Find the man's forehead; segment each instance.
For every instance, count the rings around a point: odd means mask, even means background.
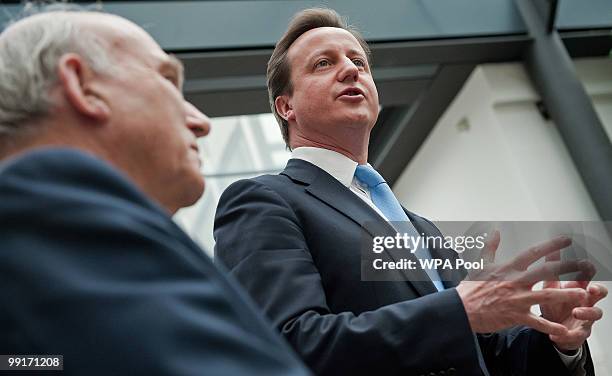
[[[51,11],[32,15],[21,19],[8,26],[7,31],[20,31],[33,25],[39,23],[45,24],[52,20],[69,21],[80,26],[91,27],[98,27],[102,25],[110,26],[110,25],[124,22],[131,23],[121,17],[110,14],[85,11],[81,12],[71,11]]]
[[[330,48],[348,48],[364,53],[363,49],[358,40],[348,31],[344,29],[335,27],[318,27],[310,30],[299,36],[289,48],[288,53],[290,57],[299,53],[301,55],[315,53],[319,50],[324,50]]]
[[[158,44],[154,41],[150,35],[137,25],[126,19],[112,15],[107,15],[107,17],[96,19],[97,22],[87,23],[84,27],[91,27],[96,33],[110,41],[113,47],[117,48],[130,50],[134,48],[138,45],[144,48],[154,50],[161,50]]]
[[[147,60],[152,64],[170,63],[168,65],[177,65],[175,60],[167,55],[158,44],[147,32],[137,25],[128,20],[118,16],[110,15],[97,20],[97,22],[88,23],[85,27],[89,27],[106,43],[110,53],[114,53],[124,57],[129,56]]]

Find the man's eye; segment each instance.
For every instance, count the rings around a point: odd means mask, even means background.
[[[178,81],[176,77],[176,76],[171,75],[167,75],[163,77],[174,85],[176,86],[178,85]]]
[[[315,64],[315,68],[326,67],[330,65],[329,61],[327,60],[320,60]]]
[[[355,65],[359,67],[365,67],[366,65],[364,60],[360,59],[354,59],[352,60]]]

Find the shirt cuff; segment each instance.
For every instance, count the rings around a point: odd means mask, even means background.
[[[581,358],[583,353],[583,349],[582,345],[574,355],[567,355],[558,350],[554,345],[553,346],[559,355],[559,356],[561,360],[568,369],[574,369],[578,362]]]

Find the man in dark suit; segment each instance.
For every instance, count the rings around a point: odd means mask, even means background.
[[[360,250],[364,236],[393,235],[399,230],[387,221],[398,221],[420,234],[439,235],[439,231],[428,220],[403,210],[384,181],[367,163],[368,140],[378,113],[378,95],[370,72],[368,45],[332,10],[312,9],[297,14],[276,46],[268,65],[268,86],[271,104],[288,147],[294,152],[283,173],[234,182],[221,196],[215,220],[215,256],[241,282],[279,330],[318,375],[357,374],[416,375],[536,375],[593,374],[592,363],[585,343],[592,325],[603,313],[592,305],[607,293],[602,285],[573,284],[532,291],[536,279],[554,279],[567,270],[579,269],[588,275],[590,266],[556,262],[552,268],[539,267],[528,273],[525,268],[543,256],[553,257],[571,242],[566,238],[554,239],[518,256],[495,272],[497,279],[456,283],[421,274],[406,282],[362,281]],[[425,249],[420,257],[455,258],[454,252],[440,249]],[[500,239],[497,233],[488,243],[484,256],[492,258]],[[535,316],[529,311],[532,304],[541,304],[544,317]],[[371,223],[380,229],[371,231]]]
[[[223,275],[206,255],[169,217],[179,208],[193,203],[205,189],[195,139],[209,133],[209,119],[182,98],[182,65],[164,52],[143,29],[120,17],[98,13],[63,11],[48,11],[21,20],[8,27],[0,36],[0,168],[0,294],[4,300],[0,312],[0,354],[63,356],[64,375],[305,375],[309,373],[282,339],[270,327],[233,280]],[[3,363],[0,369],[22,370]]]

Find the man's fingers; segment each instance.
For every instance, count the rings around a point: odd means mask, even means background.
[[[547,320],[542,317],[537,316],[531,313],[526,315],[523,324],[532,328],[540,332],[551,335],[560,336],[566,335],[568,331],[566,327],[560,324],[552,322]]]
[[[589,283],[589,281],[567,281],[561,286],[564,288],[581,288],[586,290],[587,287]]]
[[[556,288],[555,289],[561,288],[561,284],[559,280],[558,279],[556,280],[545,280],[543,284],[543,288],[546,289]]]
[[[565,287],[569,287],[573,288],[576,287],[585,288],[595,275],[596,271],[595,267],[591,264],[585,264],[583,269],[580,270],[574,281],[565,284]],[[546,255],[544,260],[547,262],[557,262],[561,261],[561,252],[553,252]],[[557,288],[561,285],[557,283],[549,283],[545,280],[544,288]],[[558,278],[555,278],[551,281],[558,281]]]
[[[583,260],[579,261],[583,264],[583,267],[574,280],[581,284],[583,288],[587,286],[589,282],[593,279],[597,271],[595,266],[587,260]]]
[[[561,286],[560,281],[559,283],[559,278],[554,278],[551,280],[545,280],[543,286],[543,288],[560,288]],[[554,252],[545,256],[545,261],[548,262],[552,262],[561,261],[561,257],[560,252]]]
[[[525,270],[533,263],[541,258],[565,248],[571,244],[571,239],[565,236],[561,236],[536,246],[532,247],[515,257],[511,263],[517,270]]]
[[[589,298],[588,305],[591,306],[595,305],[598,301],[606,297],[608,293],[608,292],[607,288],[603,285],[595,283],[588,286],[587,290],[589,295]]]
[[[574,289],[547,289],[531,291],[523,298],[524,302],[530,305],[543,304],[551,304],[574,303],[577,307],[587,302],[587,293],[584,289],[576,288]]]
[[[591,334],[592,328],[593,323],[589,321],[577,328],[567,331],[567,333],[562,335],[549,335],[549,338],[556,344],[561,345],[566,348],[576,349],[583,345],[583,344],[588,338]]]
[[[529,283],[534,284],[539,281],[553,281],[558,279],[560,275],[577,271],[581,272],[591,264],[587,261],[574,261],[561,261],[547,262],[531,269],[523,273],[519,280]]]
[[[580,332],[562,336],[549,335],[550,340],[558,346],[556,347],[567,349],[576,350],[581,347],[591,334],[591,330],[581,330]]]
[[[596,272],[596,269],[593,264],[586,260],[573,260],[578,263],[578,273],[574,280],[568,281],[562,284],[559,281],[558,275],[554,276],[550,282],[548,279],[544,281],[544,288],[558,288],[562,287],[567,288],[581,288],[586,289]],[[552,261],[547,258],[547,263],[558,264],[560,261]]]
[[[489,264],[494,262],[495,258],[496,252],[499,246],[501,238],[499,230],[495,230],[489,237],[485,243],[485,245],[481,253],[481,257],[484,261],[485,264]]]
[[[573,309],[572,314],[575,318],[581,321],[581,324],[577,327],[568,331],[564,334],[549,334],[549,338],[556,344],[562,346],[560,347],[575,349],[581,346],[591,334],[593,324],[603,316],[603,311],[597,307],[578,307]]]
[[[597,307],[578,307],[573,309],[572,313],[574,317],[579,320],[583,320],[593,322],[599,320],[603,317],[603,312],[601,308]]]
[[[545,261],[549,262],[556,261],[561,261],[561,256],[560,252],[552,252],[554,253],[547,254],[545,257]]]

